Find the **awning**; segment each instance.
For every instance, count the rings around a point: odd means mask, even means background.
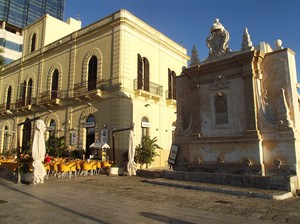
[[[96,141],[89,146],[91,148],[97,148],[106,149],[111,147],[106,143],[103,143]]]

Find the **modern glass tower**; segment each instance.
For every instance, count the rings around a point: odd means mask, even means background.
[[[65,3],[65,0],[0,0],[0,20],[17,27],[22,28],[34,22],[47,13],[48,14],[58,19],[63,20]]]
[[[3,55],[6,63],[8,63],[21,57],[23,40],[22,35],[22,28],[23,28],[31,24],[46,14],[48,14],[58,19],[63,20],[65,4],[65,0],[0,0],[0,47],[2,47],[4,51]]]

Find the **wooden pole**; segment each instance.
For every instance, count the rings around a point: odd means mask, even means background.
[[[20,148],[20,140],[21,126],[18,125],[17,130],[17,183],[19,184],[21,183],[21,179],[20,164],[20,153],[21,155]]]

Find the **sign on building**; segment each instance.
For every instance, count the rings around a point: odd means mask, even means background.
[[[109,129],[105,128],[101,130],[101,143],[108,143],[108,130]]]
[[[75,130],[71,132],[71,136],[70,140],[71,140],[70,144],[73,145],[77,144],[77,133]]]

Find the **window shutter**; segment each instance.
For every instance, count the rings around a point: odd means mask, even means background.
[[[149,70],[149,63],[148,59],[144,57],[144,89],[145,91],[149,91],[150,87],[150,80],[148,79],[150,79],[149,75],[150,77]]]
[[[137,79],[138,77],[137,85],[137,89],[142,89],[143,87],[143,63],[142,58],[140,54],[138,54],[138,70]]]

